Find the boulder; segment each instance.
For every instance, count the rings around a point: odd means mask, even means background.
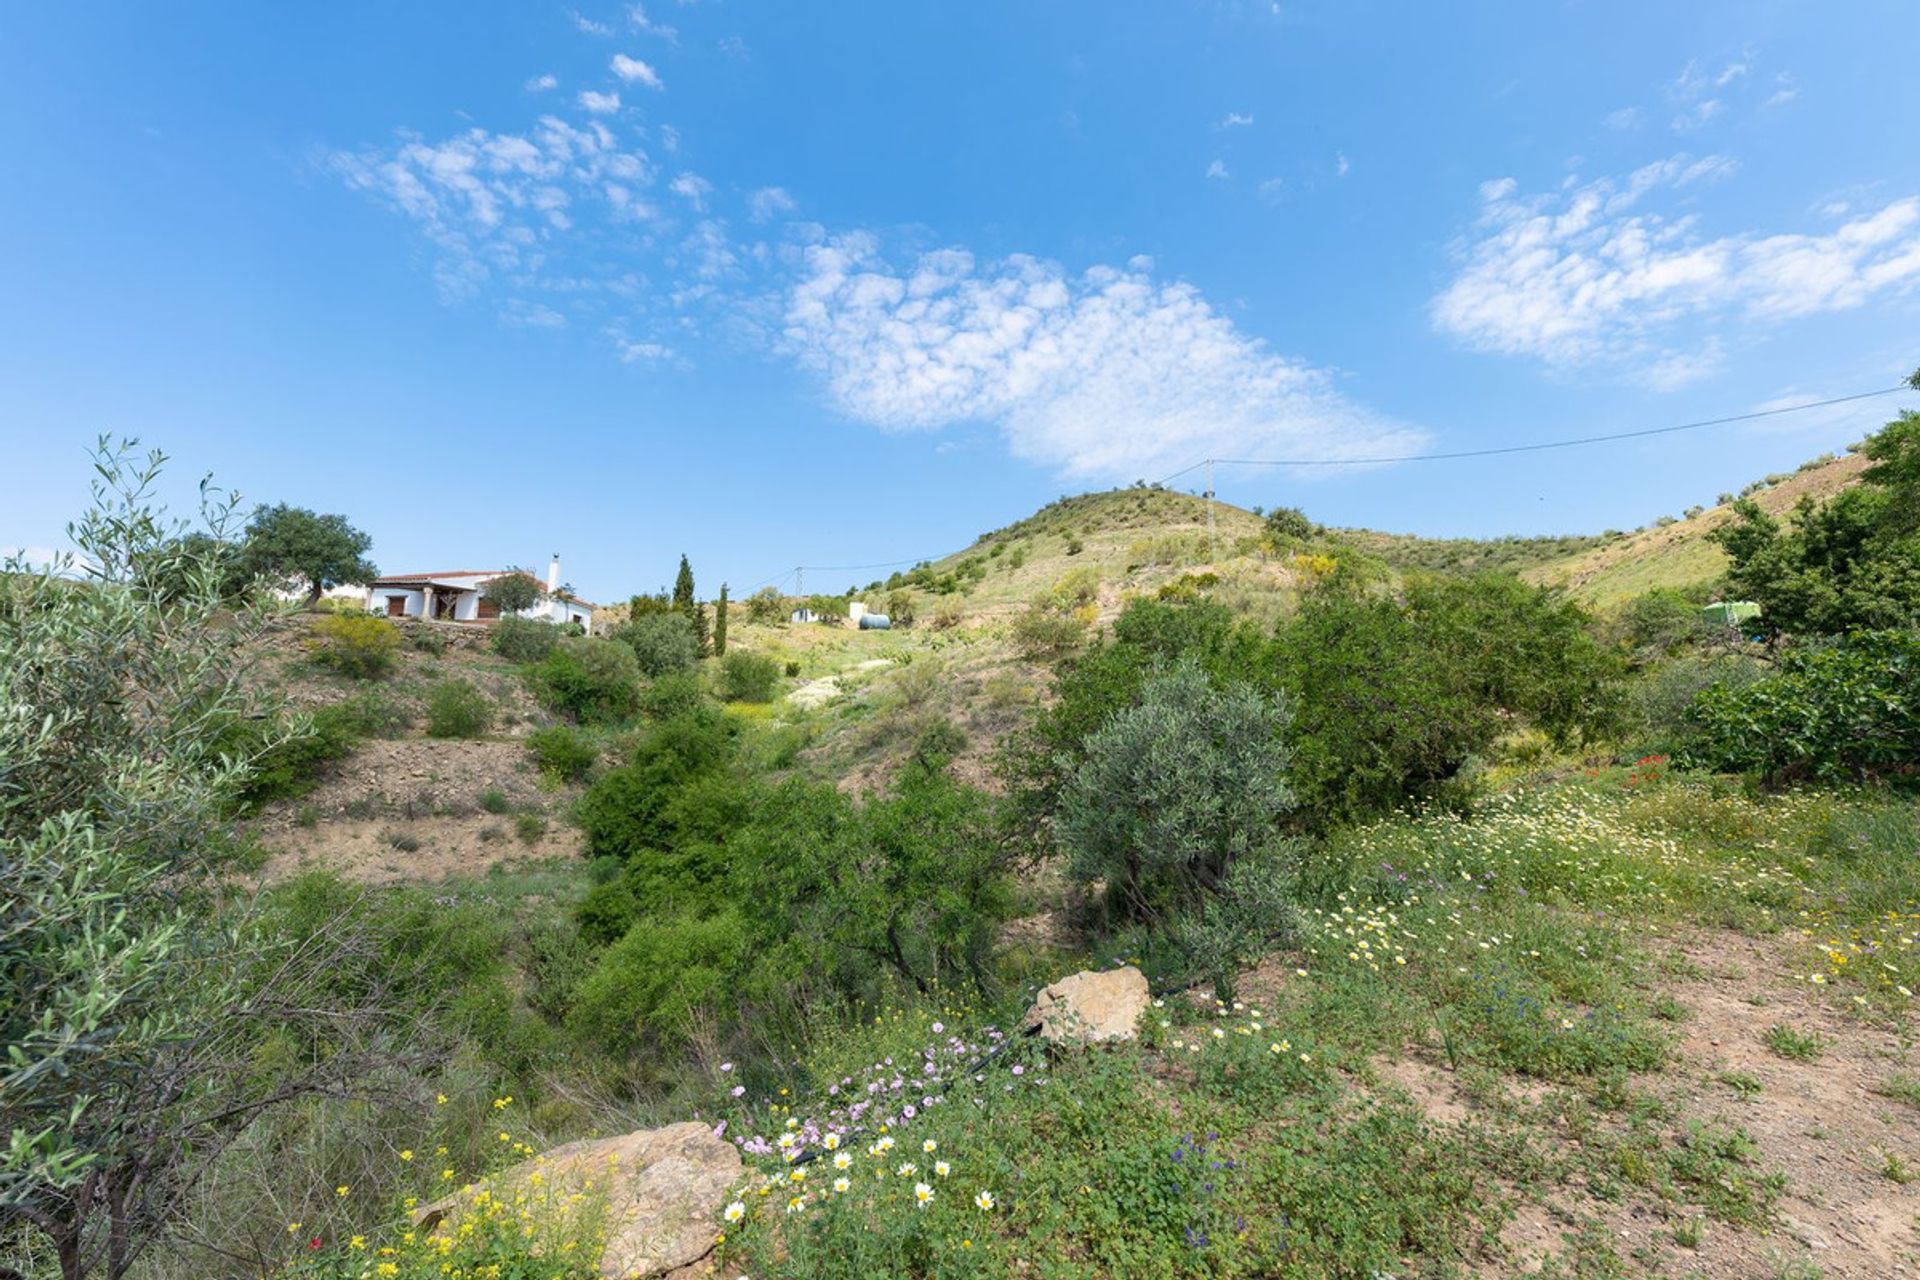
[[[1084,1043],[1133,1039],[1139,1015],[1151,1004],[1148,983],[1139,969],[1130,966],[1102,971],[1082,971],[1042,989],[1022,1023],[1026,1028],[1038,1027],[1040,1035],[1049,1041]]]
[[[604,1198],[604,1241],[598,1273],[607,1280],[636,1280],[658,1276],[699,1260],[712,1250],[722,1229],[721,1209],[742,1173],[737,1150],[701,1123],[687,1122],[606,1139],[572,1142],[510,1167],[468,1190],[416,1210],[412,1220],[421,1231],[454,1230],[482,1193],[502,1200],[537,1187],[540,1197],[553,1204],[576,1192]]]

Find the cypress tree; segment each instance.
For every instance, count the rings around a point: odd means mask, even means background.
[[[676,577],[672,599],[674,608],[688,618],[693,627],[699,644],[700,651],[703,655],[709,651],[709,632],[706,611],[697,603],[693,574],[687,557],[683,552]]]
[[[716,656],[724,656],[726,651],[727,637],[729,597],[727,584],[723,583],[717,599],[713,633],[713,651]]]

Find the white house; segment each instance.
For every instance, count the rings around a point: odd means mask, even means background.
[[[489,623],[501,616],[498,607],[482,596],[487,585],[512,571],[507,570],[461,571],[391,574],[374,580],[365,589],[365,604],[370,612],[394,618],[411,617],[466,623]],[[560,561],[557,553],[550,562],[541,600],[518,615],[561,624],[575,622],[591,633],[594,604],[560,587]]]

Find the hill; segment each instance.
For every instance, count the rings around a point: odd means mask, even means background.
[[[1724,553],[1707,536],[1732,517],[1731,504],[1725,501],[1687,518],[1603,540],[1601,544],[1526,570],[1523,576],[1540,583],[1562,586],[1580,602],[1605,610],[1656,587],[1681,589],[1706,585],[1721,575],[1728,565]],[[1856,482],[1868,463],[1860,454],[1811,460],[1792,473],[1774,475],[1756,483],[1747,495],[1773,516],[1784,516],[1805,496],[1823,500]]]

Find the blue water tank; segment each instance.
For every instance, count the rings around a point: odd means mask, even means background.
[[[891,624],[888,615],[869,613],[865,613],[858,619],[858,627],[862,630],[890,630]]]

